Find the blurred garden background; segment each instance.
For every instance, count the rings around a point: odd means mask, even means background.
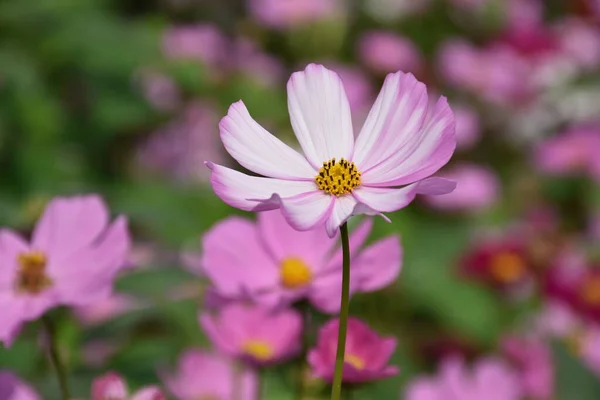
[[[404,253],[401,274],[393,284],[378,292],[353,296],[350,310],[383,336],[395,336],[399,342],[391,362],[401,369],[397,376],[355,388],[353,399],[404,399],[406,385],[417,376],[434,374],[445,357],[458,354],[469,362],[494,355],[521,372],[526,366],[518,347],[540,346],[552,358],[526,368],[550,368],[552,390],[548,397],[531,395],[522,400],[599,400],[600,394],[600,309],[600,175],[600,3],[595,0],[1,0],[0,11],[0,224],[27,234],[52,196],[85,193],[101,193],[114,213],[128,216],[134,244],[129,262],[136,267],[122,273],[115,287],[119,297],[83,310],[52,310],[75,396],[86,399],[93,378],[113,369],[126,377],[132,388],[162,381],[162,372],[172,370],[185,349],[211,346],[198,323],[197,312],[205,307],[208,280],[186,266],[186,254],[202,251],[199,239],[213,224],[233,214],[255,219],[225,204],[212,193],[205,159],[241,169],[226,153],[219,139],[218,123],[232,103],[242,98],[254,118],[283,141],[295,144],[287,109],[286,82],[290,74],[316,61],[340,73],[351,104],[355,133],[359,130],[388,72],[409,71],[428,86],[430,96],[447,95],[456,119],[457,150],[451,162],[438,173],[459,182],[454,194],[432,198],[421,196],[407,208],[390,215],[392,224],[376,217],[369,243],[391,234],[400,235]],[[0,348],[0,368],[15,372],[50,400],[59,398],[55,378],[40,345],[39,323],[29,323],[11,348]],[[299,360],[263,371],[263,399],[294,399]],[[328,399],[325,383],[311,379],[305,399]],[[564,270],[578,270],[579,278],[567,285],[560,280]],[[316,313],[314,331],[328,317]]]

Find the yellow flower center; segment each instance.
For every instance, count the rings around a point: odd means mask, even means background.
[[[515,253],[511,252],[503,252],[494,256],[491,261],[490,268],[490,272],[493,278],[502,283],[506,284],[513,283],[520,279],[524,274],[526,270],[526,265],[522,257]]]
[[[274,354],[274,350],[270,344],[266,341],[262,340],[252,340],[252,339],[245,342],[242,347],[243,352],[248,355],[259,361],[267,361],[272,358]]]
[[[326,193],[339,196],[352,192],[354,188],[361,184],[361,174],[358,170],[355,164],[344,159],[343,158],[338,161],[334,158],[331,160],[323,163],[323,166],[319,169],[319,174],[315,177],[315,181],[319,189],[324,191]]]
[[[283,260],[281,264],[280,273],[282,283],[286,288],[293,289],[305,286],[311,282],[313,277],[311,270],[302,259],[295,257],[291,257]]]
[[[46,269],[47,259],[45,254],[40,251],[30,251],[19,254],[17,260],[19,265],[17,273],[16,286],[15,284],[17,292],[32,294],[38,294],[52,285],[52,281],[46,274]]]
[[[582,300],[589,305],[594,306],[600,306],[600,276],[596,276],[588,279],[582,284],[580,295]]]
[[[365,368],[365,364],[366,364],[364,359],[356,355],[352,354],[346,354],[344,361],[349,364],[353,366],[354,368],[358,370],[362,370]]]

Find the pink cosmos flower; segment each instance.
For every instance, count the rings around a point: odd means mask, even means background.
[[[130,396],[126,383],[121,376],[113,372],[110,372],[97,378],[92,382],[91,397],[92,400],[166,400],[166,398],[160,389],[156,386],[147,386],[140,389]]]
[[[502,350],[518,371],[518,378],[521,384],[522,390],[526,397],[536,400],[549,400],[553,398],[554,392],[554,368],[551,351],[548,344],[538,338],[530,337],[508,337],[502,340]]]
[[[500,188],[500,183],[497,177],[493,171],[483,166],[472,164],[462,163],[442,172],[439,175],[457,182],[457,188],[451,193],[445,196],[425,196],[425,201],[431,206],[439,209],[461,211],[476,212],[489,208],[498,200]]]
[[[506,364],[499,360],[492,358],[485,359],[478,361],[470,371],[461,359],[451,358],[443,362],[437,376],[418,378],[409,384],[406,393],[405,400],[412,400],[522,400],[522,394],[517,376]]]
[[[308,298],[311,303],[324,312],[335,312],[340,309],[342,253],[337,240],[330,239],[322,229],[300,232],[289,226],[278,211],[259,213],[257,224],[238,217],[230,217],[220,222],[205,234],[202,241],[203,252],[201,262],[194,268],[207,276],[222,297],[233,299],[247,299],[271,307],[285,305],[302,298]],[[371,292],[386,286],[395,280],[400,271],[402,250],[396,237],[388,237],[362,249],[372,225],[368,219],[356,228],[350,235],[352,267],[351,292]]]
[[[227,40],[217,27],[210,25],[201,25],[195,25],[171,27],[164,33],[162,47],[163,45],[163,51],[167,57],[175,59],[181,59],[198,60],[212,67],[216,67],[222,64],[226,56]]]
[[[247,175],[211,162],[206,163],[212,171],[211,182],[217,195],[229,205],[248,211],[261,211],[280,209],[287,221],[297,230],[308,230],[324,223],[329,236],[333,237],[340,226],[353,215],[361,214],[374,215],[395,211],[408,205],[417,194],[443,194],[451,192],[455,186],[453,182],[440,178],[426,179],[447,163],[455,148],[453,114],[445,98],[441,97],[434,107],[430,108],[425,85],[417,81],[412,75],[399,72],[389,75],[358,137],[354,140],[349,104],[340,76],[320,65],[309,64],[304,71],[293,73],[288,83],[288,106],[293,129],[304,152],[303,156],[270,134],[251,118],[244,104],[240,101],[232,105],[220,124],[221,138],[228,152],[244,167],[267,178]]]
[[[180,358],[178,368],[176,372],[165,377],[165,385],[175,398],[179,400],[215,399],[226,400],[258,400],[258,377],[253,371],[249,370],[236,371],[236,367],[231,359],[224,356],[200,350],[193,349],[185,352]]]
[[[478,115],[473,109],[468,106],[462,104],[453,107],[455,117],[456,129],[456,134],[457,148],[464,150],[472,148],[479,138],[481,133],[480,123]]]
[[[362,383],[386,378],[398,374],[399,368],[387,364],[397,345],[396,339],[392,337],[382,338],[359,319],[350,316],[348,320],[348,326],[343,377],[343,381],[349,383]],[[329,320],[319,331],[316,347],[308,352],[308,361],[315,375],[328,381],[332,380],[334,372],[336,353],[339,319]]]
[[[409,39],[388,31],[369,31],[360,38],[358,45],[359,57],[366,66],[376,73],[386,74],[390,72],[400,70],[404,71],[417,72],[420,70],[422,63],[422,58],[417,48]]]
[[[34,391],[32,387],[22,381],[10,371],[4,371],[0,370],[0,399],[5,400],[41,400],[40,396]]]
[[[126,219],[121,216],[110,224],[108,210],[101,198],[95,195],[64,198],[56,198],[49,203],[33,232],[31,242],[27,242],[14,232],[7,229],[0,230],[0,309],[5,310],[0,321],[0,340],[9,345],[16,335],[18,327],[22,322],[36,319],[49,309],[59,305],[82,306],[94,303],[109,296],[115,276],[124,265],[130,248],[130,242]]]
[[[600,330],[597,326],[593,329],[589,329],[583,337],[580,346],[580,354],[583,361],[599,378],[600,376]]]
[[[551,174],[564,175],[580,172],[588,173],[591,177],[600,182],[600,159],[597,155],[596,149],[600,148],[600,126],[592,124],[573,126],[561,134],[552,138],[546,140],[538,145],[534,155],[534,161],[540,171]]]
[[[340,13],[342,2],[335,0],[249,0],[248,5],[250,14],[260,23],[268,27],[281,29],[309,23],[313,21],[332,17]]]
[[[109,297],[103,299],[99,301],[83,306],[75,308],[74,313],[81,323],[87,326],[91,326],[100,324],[118,316],[140,307],[140,302],[131,296],[123,294],[114,294]]]
[[[258,306],[244,305],[235,303],[225,307],[216,315],[205,313],[200,314],[200,324],[215,347],[227,354],[244,359],[259,365],[278,363],[295,355],[301,350],[302,316],[294,310],[286,309],[279,311],[272,311]]]

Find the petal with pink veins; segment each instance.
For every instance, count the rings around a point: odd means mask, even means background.
[[[274,178],[289,179],[313,180],[317,172],[302,155],[297,152],[267,131],[251,117],[244,103],[240,100],[230,106],[228,113],[221,121],[219,125],[222,141],[229,154],[243,166],[255,173]]]
[[[288,98],[288,106],[292,127],[308,160],[316,168],[320,168],[322,163],[334,158],[351,158],[354,146],[354,138],[349,104],[344,87],[339,75],[321,65],[310,64],[302,71],[293,73],[287,84]]]

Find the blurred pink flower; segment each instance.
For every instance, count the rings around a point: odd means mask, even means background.
[[[596,326],[596,327],[587,331],[582,338],[579,350],[580,355],[583,361],[599,378],[600,376],[600,328]]]
[[[517,29],[531,27],[537,27],[543,25],[543,9],[544,5],[542,0],[504,0],[506,23],[508,29]]]
[[[547,343],[538,338],[512,337],[507,337],[501,343],[502,349],[504,354],[516,369],[518,373],[518,378],[521,384],[523,394],[528,398],[535,400],[549,400],[554,398],[554,368],[551,351]]]
[[[354,117],[354,113],[359,114],[368,112],[369,108],[373,102],[374,96],[373,88],[369,79],[369,78],[365,72],[355,67],[344,65],[329,65],[331,69],[338,73],[343,83],[344,88],[348,98],[349,105]]]
[[[248,298],[261,304],[274,307],[307,297],[319,310],[332,313],[339,309],[342,255],[338,240],[330,239],[322,229],[300,232],[289,226],[279,212],[260,212],[257,223],[237,217],[230,217],[218,223],[204,235],[202,240],[204,252],[201,264],[197,265],[209,278],[220,294],[226,298],[241,299]],[[396,279],[400,271],[402,251],[397,237],[388,237],[361,250],[373,225],[367,219],[350,234],[352,263],[351,292],[372,292],[388,285]]]
[[[439,62],[442,77],[452,85],[475,94],[490,102],[513,105],[523,101],[530,97],[534,90],[533,85],[529,83],[530,66],[519,54],[508,46],[499,44],[480,49],[476,48],[468,42],[458,39],[452,39],[442,45],[439,55]]]
[[[535,319],[535,331],[543,337],[554,338],[566,338],[582,328],[582,321],[574,312],[569,305],[564,302],[559,300],[548,299]]]
[[[444,210],[475,212],[488,209],[497,202],[500,194],[500,183],[495,173],[490,169],[486,167],[474,164],[464,163],[450,167],[437,175],[457,182],[457,187],[453,192],[443,196],[424,196],[424,200],[433,207]]]
[[[538,169],[544,173],[560,175],[566,175],[574,173],[587,173],[596,181],[600,182],[600,157],[597,156],[597,151],[600,147],[600,125],[589,124],[591,125],[580,125],[572,127],[557,136],[548,139],[538,144],[534,154],[534,161]]]
[[[215,26],[207,24],[198,24],[200,25],[179,26],[171,27],[164,32],[162,47],[166,56],[173,59],[187,59],[200,61],[211,67],[217,67],[221,65],[227,56],[227,49],[228,45],[227,40],[220,30]]]
[[[453,110],[455,116],[457,148],[462,150],[466,150],[472,148],[479,138],[481,133],[479,117],[476,111],[468,106],[463,104],[453,106]]]
[[[92,383],[91,396],[91,400],[166,400],[166,398],[160,389],[155,386],[147,386],[140,389],[131,395],[129,393],[126,383],[121,376],[113,372],[110,372],[102,376],[96,378]]]
[[[558,39],[564,56],[569,58],[578,66],[585,70],[597,70],[600,66],[600,28],[597,26],[579,19],[572,19],[562,20],[557,29]]]
[[[396,339],[392,337],[383,338],[370,328],[367,324],[351,316],[348,320],[348,326],[343,377],[343,381],[347,383],[362,383],[387,378],[398,374],[399,370],[396,366],[389,365],[389,360],[396,348]],[[328,321],[319,331],[316,346],[308,352],[308,362],[313,371],[314,375],[328,381],[332,380],[335,364],[339,319],[338,318]]]
[[[253,78],[258,82],[266,86],[273,86],[279,84],[283,80],[284,74],[284,69],[281,61],[272,55],[261,50],[256,43],[245,37],[239,37],[233,44],[230,54],[229,62],[230,67],[247,76]]]
[[[239,371],[237,367],[232,360],[222,355],[195,349],[191,349],[185,352],[180,358],[178,367],[175,373],[169,374],[164,377],[166,387],[174,397],[180,400],[214,399],[227,400],[258,400],[258,377],[253,371],[248,369]]]
[[[385,74],[399,70],[409,72],[417,73],[421,69],[422,61],[422,57],[417,48],[410,39],[396,34],[389,31],[368,31],[362,35],[358,42],[358,49],[359,57],[365,65],[373,71],[380,74]]]
[[[461,359],[451,358],[443,362],[437,376],[418,378],[410,383],[406,391],[405,400],[522,400],[522,395],[517,374],[502,361],[492,358],[479,360],[470,371]]]
[[[188,105],[179,117],[153,134],[143,146],[139,149],[138,156],[139,163],[149,169],[167,173],[180,181],[193,182],[204,182],[208,180],[210,173],[203,164],[204,160],[209,159],[217,160],[221,163],[227,162],[221,151],[218,134],[216,130],[217,120],[217,115],[215,111],[210,105],[200,102],[195,102]]]
[[[0,279],[0,309],[4,310],[0,323],[0,339],[7,347],[15,337],[17,327],[23,322],[37,319],[49,309],[59,305],[82,306],[96,302],[110,295],[114,278],[125,263],[130,247],[130,242],[126,219],[121,216],[110,224],[107,206],[99,196],[89,195],[65,198],[57,197],[49,203],[37,224],[32,235],[31,243],[27,243],[16,233],[7,229],[0,230],[0,257],[2,261]]]
[[[302,317],[296,310],[288,309],[273,311],[254,305],[244,305],[237,303],[225,307],[219,311],[217,316],[207,312],[200,314],[200,323],[206,334],[217,349],[229,355],[247,360],[254,364],[263,365],[278,363],[284,361],[297,354],[301,350]]]
[[[9,371],[4,370],[0,370],[0,399],[5,400],[41,400],[41,397],[35,392],[31,386],[19,379],[16,375]]]
[[[110,297],[105,298],[93,303],[88,304],[74,309],[75,316],[84,326],[92,326],[104,323],[105,322],[120,315],[136,309],[140,307],[140,301],[129,295],[113,293]]]
[[[171,111],[175,109],[180,105],[181,95],[175,82],[168,76],[157,72],[149,71],[142,71],[139,75],[139,84],[146,99],[152,106],[161,111]]]
[[[327,19],[339,15],[343,10],[343,2],[336,0],[248,0],[248,9],[250,13],[256,21],[268,27],[281,29],[309,23],[316,20]]]
[[[352,216],[361,214],[374,215],[395,211],[408,205],[417,194],[443,194],[451,192],[455,185],[452,181],[430,176],[449,161],[455,147],[453,114],[445,98],[441,97],[434,107],[430,109],[426,87],[411,75],[400,72],[389,75],[358,137],[354,140],[349,103],[340,76],[320,65],[309,64],[304,71],[293,73],[288,83],[288,103],[292,125],[306,156],[304,156],[282,142],[254,121],[242,101],[233,104],[220,123],[221,138],[228,152],[243,166],[256,173],[268,177],[254,177],[207,161],[207,165],[211,170],[211,183],[216,194],[229,205],[248,211],[261,211],[280,209],[289,224],[298,230],[308,230],[324,224],[329,237],[333,237],[340,226]]]

